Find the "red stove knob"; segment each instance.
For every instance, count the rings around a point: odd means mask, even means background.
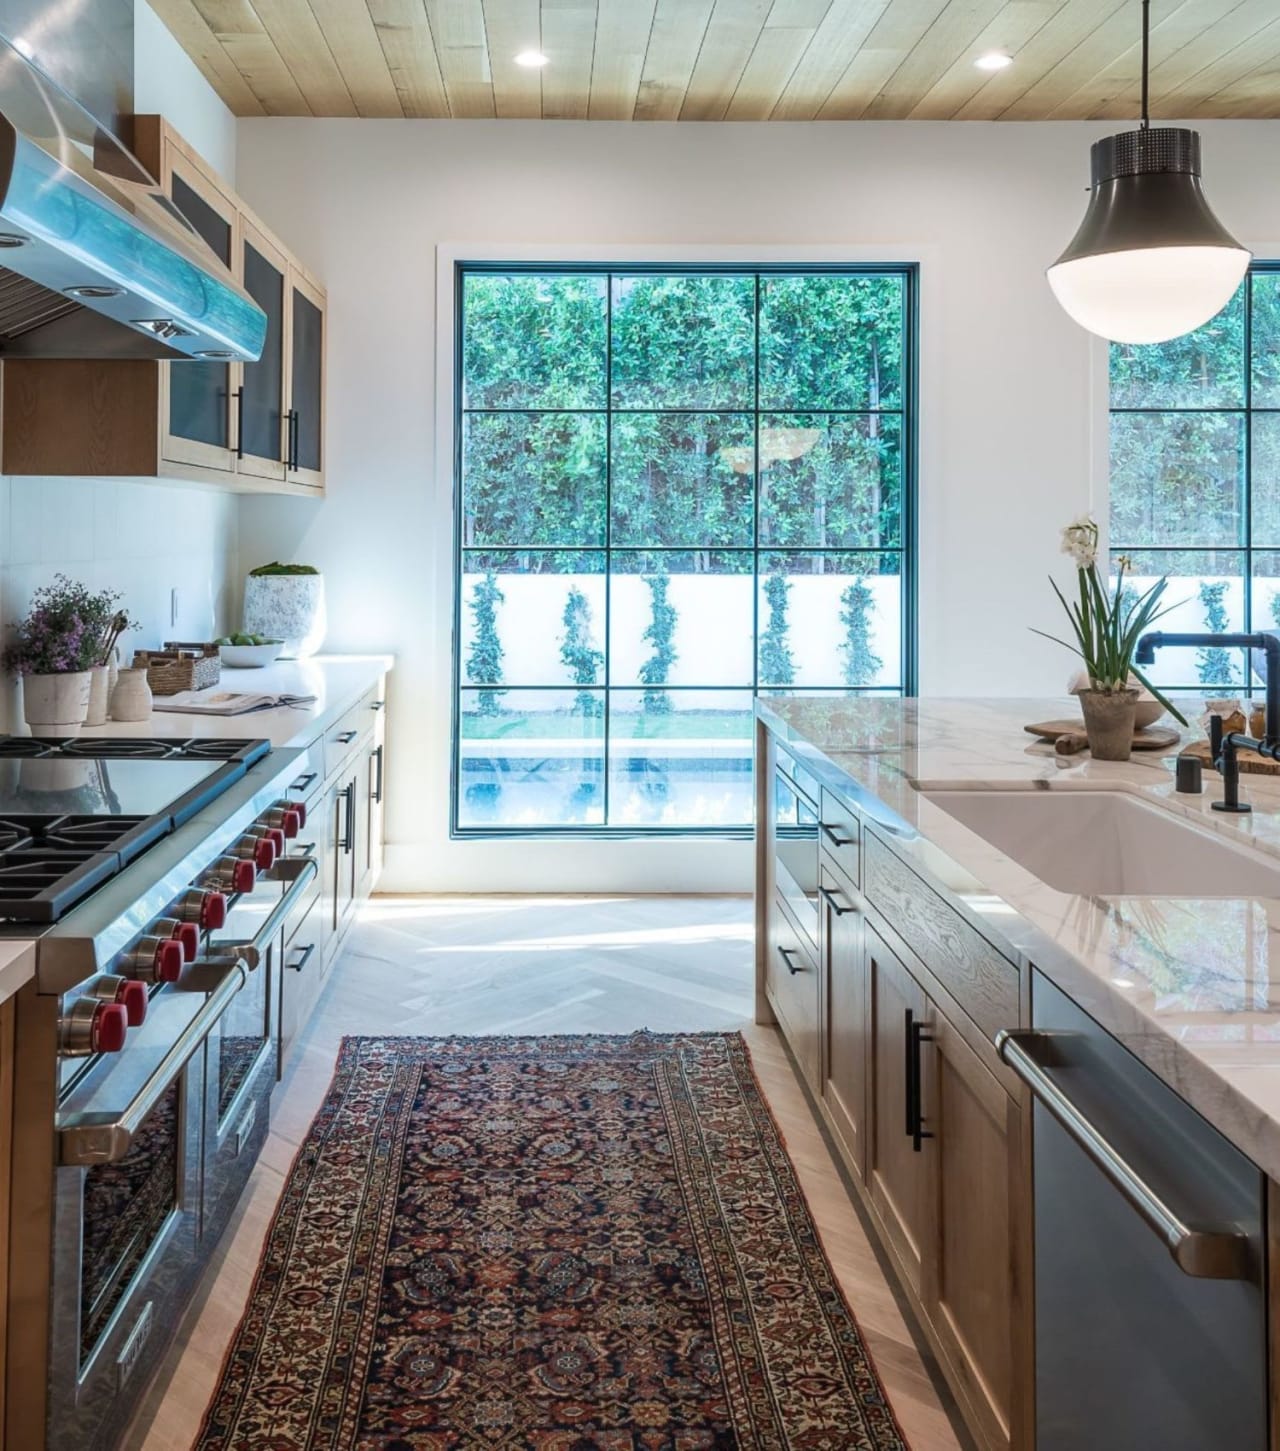
[[[180,902],[173,910],[183,923],[195,924],[200,930],[217,930],[225,925],[227,910],[226,897],[222,892],[195,888],[186,892]]]
[[[254,889],[257,877],[257,870],[253,861],[239,858],[235,856],[224,856],[209,871],[204,879],[217,884],[218,887],[230,892],[243,893],[251,893]],[[223,916],[225,921],[225,898]]]
[[[275,850],[277,859],[284,857],[286,850],[286,840],[284,831],[280,828],[269,827],[265,835],[265,839],[271,842]]]
[[[178,942],[182,950],[185,962],[193,962],[199,954],[200,932],[196,923],[177,923],[172,934],[172,939]]]
[[[276,854],[274,844],[263,835],[250,833],[240,838],[233,849],[235,856],[250,861],[259,871],[268,872],[275,866]]]
[[[120,969],[141,981],[165,983],[177,981],[181,974],[184,963],[182,944],[175,939],[147,936],[138,940],[126,955]]]
[[[128,1017],[126,1007],[113,1003],[97,1004],[90,1027],[90,1051],[96,1053],[117,1052],[123,1048],[127,1037]]]
[[[120,984],[115,995],[115,1002],[123,1007],[127,1020],[127,1025],[131,1027],[141,1026],[145,1021],[148,1005],[148,996],[146,987],[141,981],[127,980]]]
[[[281,802],[263,816],[263,821],[271,828],[279,829],[284,838],[291,839],[296,838],[305,822],[305,806]]]
[[[173,939],[179,942],[182,947],[185,961],[194,961],[198,955],[200,930],[196,922],[188,920],[182,921],[167,917],[158,919],[151,924],[148,934]]]
[[[244,894],[251,893],[256,885],[257,871],[253,862],[244,860],[235,862],[232,872],[232,884],[235,891]]]

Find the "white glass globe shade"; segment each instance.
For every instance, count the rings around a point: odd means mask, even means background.
[[[1189,333],[1213,318],[1231,299],[1246,273],[1251,254],[1243,248],[1220,246],[1165,246],[1101,253],[1063,261],[1049,268],[1047,276],[1056,298],[1067,313],[1085,329],[1111,341],[1134,344],[1158,343]]]

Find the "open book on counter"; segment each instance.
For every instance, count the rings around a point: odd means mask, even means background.
[[[279,708],[299,708],[314,703],[316,696],[306,695],[234,692],[207,689],[202,691],[184,691],[170,696],[156,697],[153,704],[153,711],[196,715],[231,716]]]

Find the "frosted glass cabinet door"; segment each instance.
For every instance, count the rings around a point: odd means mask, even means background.
[[[246,219],[242,219],[241,248],[244,286],[267,316],[267,331],[261,359],[243,365],[237,437],[237,472],[277,480],[285,478],[286,445],[285,406],[285,298],[288,263],[284,254]]]
[[[242,370],[239,364],[208,361],[186,361],[161,364],[162,455],[168,460],[230,473],[235,469],[236,405]],[[223,192],[211,177],[171,145],[165,148],[165,188],[177,209],[239,281],[242,275],[239,254],[239,215],[234,199]]]
[[[289,406],[287,422],[287,477],[290,482],[322,488],[324,479],[325,300],[323,293],[295,268],[290,277],[289,316]]]

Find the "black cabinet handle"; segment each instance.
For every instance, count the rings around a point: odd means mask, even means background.
[[[307,790],[310,786],[318,777],[318,773],[314,772],[310,772],[302,775],[289,785],[288,790],[302,792]]]
[[[342,853],[349,856],[354,848],[355,820],[355,800],[356,786],[353,780],[340,793],[345,802],[345,817],[344,830],[341,846]]]
[[[286,967],[290,970],[301,972],[314,952],[316,944],[312,943],[296,950],[301,953],[296,962],[286,962]]]
[[[907,1008],[904,1014],[906,1131],[915,1152],[921,1152],[923,1140],[935,1136],[924,1128],[921,1044],[934,1041],[926,1023],[916,1020],[911,1009]]]
[[[791,975],[798,975],[803,969],[796,966],[791,959],[797,955],[794,949],[790,949],[779,945],[777,949]]]
[[[381,711],[384,707],[384,701],[380,700],[377,700],[371,703],[370,708],[372,711],[377,712]]]
[[[243,459],[244,455],[244,386],[240,385],[235,391],[235,395],[237,406],[237,438],[235,452],[238,460]]]
[[[288,431],[286,469],[290,471],[298,470],[299,411],[295,409],[290,409],[287,414]]]
[[[356,739],[358,732],[354,730],[340,734],[335,737],[337,743],[345,745],[350,743]]]
[[[831,844],[835,847],[840,848],[855,844],[856,838],[842,836],[826,823],[822,823],[821,828],[823,833]]]
[[[852,904],[842,903],[835,893],[828,888],[820,885],[818,891],[822,898],[835,915],[842,916],[856,910]]]
[[[382,804],[383,800],[384,778],[384,746],[378,745],[373,754],[376,765],[376,770],[373,797],[375,804]]]

